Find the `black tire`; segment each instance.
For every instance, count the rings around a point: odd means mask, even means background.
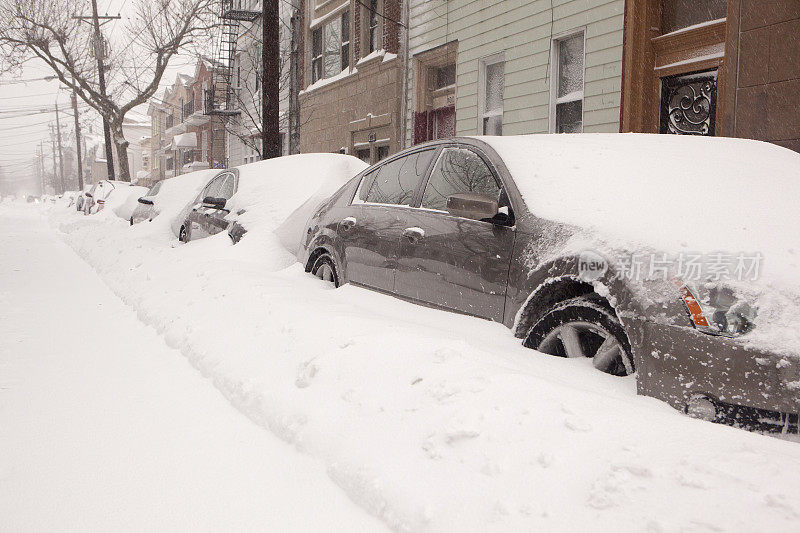
[[[132,216],[129,220],[131,226],[135,224],[134,223]]]
[[[179,241],[182,242],[187,243],[188,241],[188,233],[187,229],[185,225],[182,225],[179,231]]]
[[[630,344],[621,323],[607,303],[598,297],[587,295],[574,298],[558,303],[538,320],[530,330],[523,343],[526,347],[561,357],[582,356],[593,359],[594,366],[604,372],[618,376],[626,376],[635,372]],[[570,337],[575,340],[571,345],[580,347],[570,355],[565,337]],[[595,360],[597,354],[602,355]]]
[[[322,253],[316,258],[310,271],[312,275],[317,277],[322,280],[333,284],[333,286],[338,288],[340,285],[338,270],[334,261],[330,254],[326,253]]]

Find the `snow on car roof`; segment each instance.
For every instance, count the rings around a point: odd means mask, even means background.
[[[313,153],[285,156],[261,161],[236,167],[239,172],[239,188],[231,203],[239,209],[258,212],[272,228],[277,227],[297,208],[316,193],[325,183],[334,180],[336,187],[329,194],[368,166],[355,157],[340,154],[324,153]]]
[[[610,242],[635,243],[669,253],[726,251],[764,254],[764,268],[772,267],[772,274],[796,279],[800,245],[797,230],[800,225],[800,154],[774,144],[744,139],[644,134],[537,134],[505,137],[478,137],[496,151],[504,161],[532,214],[538,217],[581,227]]]

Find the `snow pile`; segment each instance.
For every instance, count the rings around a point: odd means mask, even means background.
[[[161,219],[160,224],[169,224],[173,233],[177,238],[180,226],[188,214],[194,201],[204,186],[216,175],[220,173],[220,169],[206,169],[163,180],[157,195],[153,198],[156,217]]]
[[[242,238],[240,255],[272,245],[276,237],[284,248],[296,255],[298,250],[306,223],[318,205],[367,166],[364,162],[352,156],[337,154],[320,153],[294,155],[266,160],[238,167],[239,183],[237,193],[231,198],[226,207],[233,214],[240,213],[236,220],[249,232]],[[289,259],[283,266],[287,266],[293,260]]]
[[[112,194],[108,197],[106,208],[112,211],[119,217],[124,220],[128,221],[131,217],[138,204],[138,199],[146,194],[148,190],[147,187],[131,185],[132,186],[115,189]]]
[[[248,238],[265,235],[316,189],[299,176],[293,180],[261,181],[263,196],[246,195],[253,232],[234,247],[224,233],[182,245],[165,233],[149,233],[108,218],[76,216],[68,211],[52,210],[50,217],[70,245],[91,264],[116,294],[207,377],[236,407],[254,421],[325,464],[330,477],[357,503],[397,531],[570,531],[589,526],[594,530],[634,531],[725,530],[787,530],[796,527],[800,506],[796,497],[800,466],[800,445],[690,419],[657,400],[636,396],[634,378],[616,378],[594,371],[590,362],[549,357],[524,348],[503,325],[422,307],[349,285],[333,291],[294,263],[284,269],[286,251],[279,247],[247,247]]]

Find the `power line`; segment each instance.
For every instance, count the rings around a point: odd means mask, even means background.
[[[0,86],[5,85],[10,85],[19,84],[37,81],[51,81],[57,78],[54,74],[40,78],[33,78],[16,80],[12,80],[0,83]]]
[[[28,95],[24,95],[5,97],[0,97],[0,100],[21,99],[19,98],[31,98],[45,96],[53,96],[57,93],[39,93],[41,94]]]

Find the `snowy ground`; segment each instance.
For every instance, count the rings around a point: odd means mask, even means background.
[[[185,359],[142,323],[49,228],[39,212],[27,207],[13,209],[2,205],[0,215],[0,439],[0,531],[261,530],[274,523],[293,529],[326,529],[334,524],[345,530],[373,531],[381,524],[352,504],[326,475],[321,463],[301,454],[253,424],[234,409],[188,365]]]
[[[689,419],[656,400],[636,396],[633,378],[620,379],[598,373],[583,361],[558,359],[527,350],[501,325],[420,307],[351,286],[332,291],[303,271],[273,237],[253,235],[233,247],[225,234],[179,246],[167,227],[151,223],[132,227],[112,216],[81,217],[59,206],[48,213],[53,233],[59,233],[154,333],[148,333],[103,290],[84,291],[81,305],[70,301],[67,278],[56,276],[60,261],[74,266],[75,285],[95,286],[97,280],[66,251],[32,245],[27,260],[2,261],[3,298],[27,301],[19,311],[5,303],[2,313],[26,313],[2,339],[23,347],[3,356],[2,366],[12,366],[21,353],[34,358],[43,348],[15,329],[35,317],[57,323],[51,312],[70,309],[71,331],[92,328],[97,337],[112,321],[122,327],[110,335],[122,358],[166,351],[155,334],[180,351],[208,381],[183,376],[160,380],[162,367],[134,361],[119,370],[88,361],[96,387],[114,385],[134,397],[145,395],[155,411],[181,410],[175,417],[212,422],[213,442],[236,441],[236,457],[182,456],[191,445],[154,434],[146,424],[130,437],[136,449],[144,438],[151,453],[173,453],[163,460],[169,474],[157,490],[172,491],[170,504],[182,506],[187,483],[174,461],[204,473],[188,487],[206,487],[210,515],[220,508],[249,524],[281,519],[254,505],[253,462],[268,470],[278,454],[291,470],[312,475],[322,469],[343,492],[326,498],[326,507],[310,492],[306,512],[337,531],[360,527],[342,494],[393,529],[419,531],[553,530],[640,531],[780,531],[796,529],[800,521],[800,444]],[[4,382],[0,393],[21,398],[3,402],[3,440],[10,439],[14,464],[31,465],[22,471],[5,466],[0,492],[11,484],[25,487],[26,503],[0,510],[24,524],[24,512],[51,505],[50,493],[39,481],[48,471],[62,487],[74,482],[66,458],[73,443],[56,429],[45,428],[57,453],[22,447],[41,426],[48,401],[26,402],[27,385],[12,394]],[[98,494],[133,473],[161,470],[151,457],[120,460],[112,453],[83,460],[102,481],[90,484]],[[2,239],[23,249],[31,226],[38,242],[52,242],[33,207],[0,206]],[[239,410],[269,432],[237,427],[223,407],[212,408],[203,384],[212,384]],[[105,500],[77,494],[83,516],[121,518],[107,510]],[[104,412],[103,425],[143,424],[138,412],[111,417],[103,399],[88,408]],[[279,485],[283,502],[297,494],[297,480],[269,474],[263,490]],[[195,524],[215,524],[188,512],[181,516],[153,516],[144,524],[168,527],[190,514]],[[304,462],[288,450],[275,451],[269,431],[314,459]],[[65,392],[58,396],[54,419],[71,413],[77,400]],[[53,288],[50,300],[15,297],[11,291],[37,292],[40,286]],[[31,369],[20,362],[8,381],[30,379]],[[138,480],[142,498],[157,498],[147,490],[152,479],[146,474]],[[220,504],[232,494],[244,500],[236,509]],[[25,286],[14,285],[14,268],[27,273]],[[178,440],[168,420],[153,426]],[[318,475],[311,482],[315,490],[330,492]],[[125,432],[114,434],[115,446],[124,446]],[[160,383],[160,399],[152,398],[153,381]],[[45,339],[66,345],[65,333]],[[61,391],[69,386],[50,375]],[[25,416],[33,405],[39,416]],[[186,397],[204,396],[204,404]],[[290,523],[296,529],[314,525]],[[124,341],[133,331],[136,341]]]

